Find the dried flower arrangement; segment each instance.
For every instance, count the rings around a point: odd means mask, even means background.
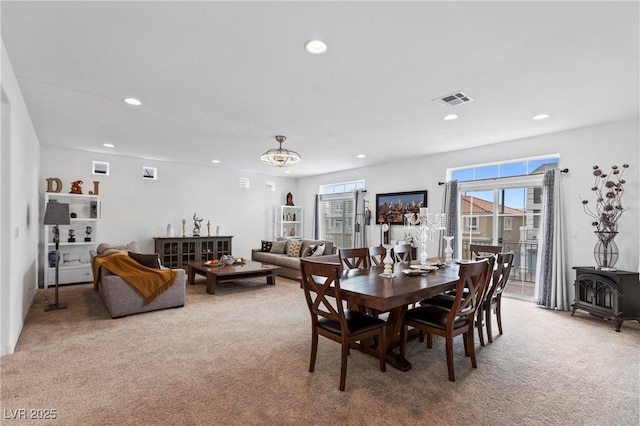
[[[607,176],[597,165],[593,167],[593,174],[595,177],[595,185],[590,189],[596,194],[595,211],[590,209],[588,200],[582,199],[584,211],[594,219],[592,225],[597,228],[595,232],[617,232],[617,222],[622,214],[626,209],[622,207],[621,199],[624,192],[623,185],[627,182],[621,178],[626,168],[630,168],[628,164],[623,164],[621,169],[615,165],[611,166],[611,171]]]

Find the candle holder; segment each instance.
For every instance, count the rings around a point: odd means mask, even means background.
[[[419,226],[420,230],[420,234],[419,238],[421,246],[421,250],[419,256],[420,263],[425,266],[428,257],[427,250],[427,241],[433,241],[434,239],[435,231],[446,230],[446,214],[432,214],[428,213],[428,208],[420,208],[420,221]]]
[[[393,266],[394,262],[392,257],[391,252],[393,245],[387,244],[383,245],[386,250],[386,255],[383,261],[384,267],[384,271],[378,275],[383,278],[394,278],[393,270]]]
[[[446,266],[451,266],[453,263],[452,255],[453,251],[452,247],[451,242],[454,238],[453,236],[443,236],[443,238],[446,242],[446,246],[444,250],[445,257],[445,261],[444,262]]]

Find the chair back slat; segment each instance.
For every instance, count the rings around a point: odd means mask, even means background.
[[[340,323],[342,328],[346,330],[346,320],[344,315],[342,299],[340,291],[340,265],[336,263],[331,263],[317,262],[304,259],[300,259],[302,283],[303,288],[308,307],[314,323],[317,322],[317,315]]]
[[[502,247],[498,245],[482,245],[472,244],[469,246],[470,254],[469,259],[474,260],[479,260],[483,258],[493,256],[491,255],[496,255],[502,251]]]
[[[345,249],[343,248],[339,249],[339,256],[343,265],[348,269],[366,269],[370,267],[370,260],[369,249],[366,247],[362,248],[353,248]]]

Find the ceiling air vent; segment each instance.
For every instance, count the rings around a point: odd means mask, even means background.
[[[473,99],[465,93],[461,91],[458,91],[432,100],[436,103],[446,108],[449,108],[473,101]]]

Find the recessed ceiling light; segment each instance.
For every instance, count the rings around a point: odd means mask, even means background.
[[[220,160],[214,160],[216,159],[212,160],[212,163],[217,163],[215,164],[220,163]]]
[[[539,114],[535,116],[534,115],[533,120],[543,120],[548,118],[551,116],[548,114]]]
[[[287,170],[283,173],[288,174],[292,173],[291,172],[290,170]]]
[[[450,121],[459,118],[459,116],[455,114],[449,114],[444,117],[444,120]]]
[[[308,53],[316,55],[322,54],[326,52],[327,50],[327,46],[323,41],[319,40],[311,40],[305,44],[305,48]]]
[[[359,154],[358,153],[357,158],[363,159],[361,158],[366,158],[366,155],[364,154]]]
[[[135,98],[126,98],[125,97],[124,102],[130,105],[137,106],[141,106],[141,101]]]
[[[115,146],[115,145],[108,143],[104,143],[103,146],[109,148],[114,148]]]

